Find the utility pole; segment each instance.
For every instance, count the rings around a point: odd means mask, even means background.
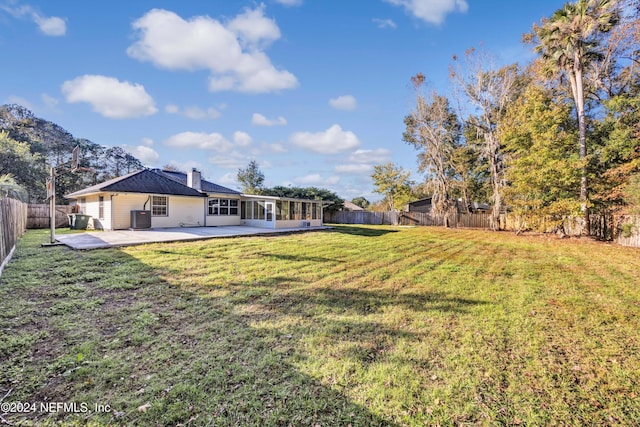
[[[55,167],[51,166],[50,173],[50,181],[48,186],[50,203],[50,243],[55,245],[56,236],[55,238],[56,216],[55,208],[56,210],[55,189]]]

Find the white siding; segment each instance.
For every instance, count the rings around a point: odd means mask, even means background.
[[[81,214],[89,215],[92,217],[87,228],[104,229],[106,230],[111,229],[111,212],[109,200],[109,195],[105,193],[101,194],[89,195],[85,197],[86,201],[84,204],[84,208]],[[104,200],[103,207],[103,218],[99,217],[99,196],[103,196]]]
[[[204,205],[206,198],[202,197],[194,197],[167,195],[168,199],[168,203],[167,216],[152,216],[151,227],[156,228],[202,226],[205,224],[204,219]],[[113,197],[114,209],[113,213],[114,229],[127,229],[131,227],[130,210],[151,210],[151,201],[148,194],[118,194]]]
[[[168,195],[168,216],[152,216],[152,228],[173,227],[186,227],[205,226],[204,211],[204,204],[207,198],[200,197],[174,196]]]
[[[146,201],[146,209],[150,211],[150,200],[148,203],[149,195],[143,194],[118,194],[112,197],[113,209],[113,229],[127,229],[131,227],[131,217],[130,210],[143,210]]]

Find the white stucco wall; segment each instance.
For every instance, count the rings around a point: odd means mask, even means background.
[[[207,198],[201,197],[173,196],[168,196],[168,216],[152,216],[152,228],[177,227],[182,227],[205,226],[204,204]]]
[[[106,230],[111,229],[111,207],[108,193],[99,194],[89,195],[84,198],[86,200],[80,213],[85,215],[89,215],[92,217],[89,223],[89,228],[104,229]],[[101,194],[104,198],[103,207],[103,217],[99,218],[99,197]]]
[[[112,229],[127,229],[131,227],[130,212],[132,210],[143,210],[144,204],[148,200],[149,196],[145,194],[118,194],[113,196],[112,203],[113,214],[112,212],[113,225]],[[150,211],[150,201],[146,205],[146,209]],[[152,221],[152,227],[153,225],[153,219]]]

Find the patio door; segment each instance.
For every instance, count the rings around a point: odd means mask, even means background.
[[[266,202],[265,205],[265,209],[266,213],[265,218],[267,223],[272,223],[274,219],[273,217],[274,209],[274,203],[272,202]]]

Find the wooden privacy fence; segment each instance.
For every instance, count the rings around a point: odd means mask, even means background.
[[[28,204],[28,215],[27,228],[31,229],[50,228],[50,208],[49,204]],[[56,205],[56,228],[68,227],[69,225],[67,214],[72,213],[72,206],[66,205]]]
[[[631,216],[629,215],[622,215],[614,217],[615,230],[613,239],[615,243],[625,246],[637,247],[640,248],[640,215]]]
[[[428,213],[416,212],[381,212],[359,211],[340,211],[336,212],[325,213],[324,221],[329,223],[350,224],[395,225],[445,226],[447,220],[450,227],[471,228],[490,228],[489,219],[489,214],[479,213],[469,214],[459,213],[446,216],[435,216]]]
[[[17,239],[25,232],[27,221],[27,205],[17,200],[9,198],[0,198],[0,274],[13,253]]]
[[[415,212],[380,212],[358,211],[325,212],[324,222],[342,224],[401,225],[432,226],[447,226],[455,228],[467,228],[490,229],[490,213],[457,213],[446,216],[434,216],[429,213]],[[625,215],[595,214],[590,216],[590,222],[591,226],[590,235],[600,240],[611,241],[624,246],[640,247],[640,215]],[[555,219],[550,219],[534,228],[539,232],[552,233],[561,229],[564,234],[571,236],[580,236],[583,229],[583,221],[578,217],[567,216],[559,221]],[[501,214],[500,219],[500,229],[508,231],[526,230],[528,228],[521,218],[511,214]]]

